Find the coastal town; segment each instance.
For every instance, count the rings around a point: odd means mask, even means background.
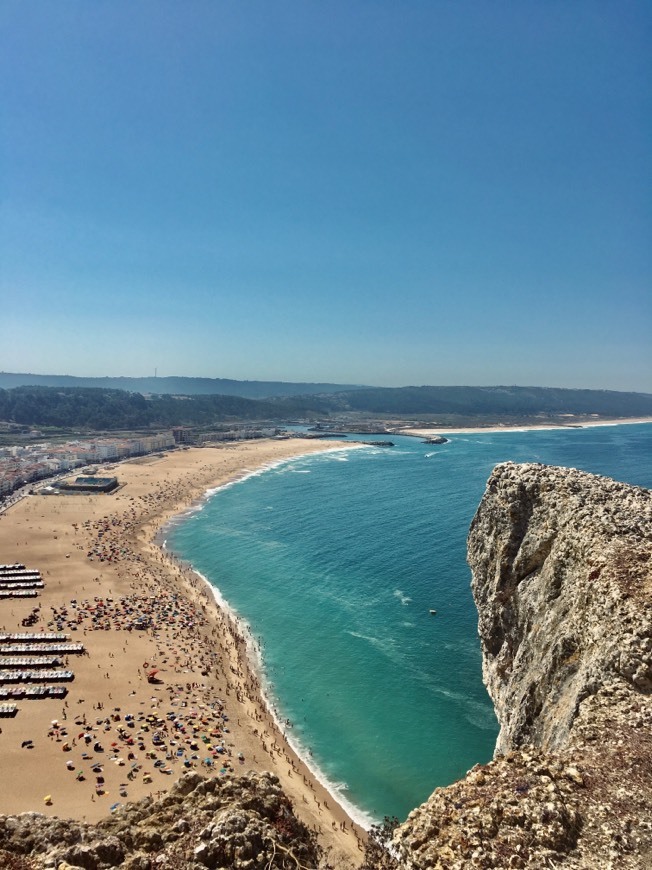
[[[245,426],[236,424],[206,433],[200,438],[192,428],[179,426],[172,429],[149,434],[102,436],[64,440],[59,439],[53,440],[47,439],[37,430],[29,431],[29,438],[16,437],[15,442],[0,446],[0,508],[13,493],[27,485],[66,474],[82,467],[122,461],[163,452],[190,445],[235,442],[278,436],[283,431],[276,427]],[[0,422],[0,430],[9,435],[11,430],[3,429]]]
[[[16,444],[0,448],[0,499],[8,496],[20,487],[88,465],[117,461],[175,448],[176,444],[174,434],[170,431],[135,438],[125,437],[77,439],[60,443],[45,441],[33,444]]]

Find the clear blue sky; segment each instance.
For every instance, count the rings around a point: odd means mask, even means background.
[[[646,0],[504,0],[327,0],[184,0],[2,0],[0,7],[1,144],[0,267],[0,370],[83,375],[183,375],[379,384],[520,384],[652,391],[652,63],[652,5]]]

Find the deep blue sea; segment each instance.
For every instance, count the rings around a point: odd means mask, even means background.
[[[493,708],[482,682],[476,612],[470,592],[470,572],[465,560],[467,531],[494,464],[507,460],[571,466],[652,489],[652,424],[575,429],[450,435],[448,444],[433,446],[411,437],[393,437],[395,448],[368,447],[330,452],[287,461],[219,490],[169,529],[167,545],[209,580],[260,642],[263,679],[280,718],[292,720],[289,738],[357,818],[368,821],[391,814],[403,818],[438,786],[451,783],[475,764],[491,759],[497,730]]]

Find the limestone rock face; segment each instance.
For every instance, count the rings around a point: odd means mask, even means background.
[[[652,689],[652,613],[650,593],[650,544],[652,536],[652,494],[648,491],[570,469],[506,463],[497,467],[489,479],[484,497],[472,523],[468,541],[468,558],[473,574],[472,588],[478,610],[484,679],[495,706],[501,728],[496,750],[499,754],[525,744],[534,744],[545,750],[565,747],[582,700],[617,679],[646,694]]]
[[[494,762],[474,768],[462,781],[437,791],[395,832],[398,866],[408,869],[483,867],[646,868],[652,866],[652,498],[649,491],[570,469],[507,463],[495,467],[469,532],[468,553],[483,656],[483,675],[501,724]]]

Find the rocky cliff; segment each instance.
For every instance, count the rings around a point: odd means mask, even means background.
[[[156,802],[149,798],[129,804],[95,825],[49,818],[35,813],[0,817],[0,867],[21,870],[36,868],[99,870],[119,866],[127,870],[151,870],[158,867],[179,870],[205,870],[209,868],[239,868],[249,870],[329,867],[313,833],[294,817],[290,802],[281,790],[276,777],[270,774],[257,774],[221,779],[207,779],[190,772],[180,779],[166,796]]]
[[[650,492],[568,469],[507,464],[498,467],[490,478],[484,498],[472,524],[468,542],[468,557],[473,573],[473,592],[478,610],[483,656],[483,674],[501,725],[497,746],[498,753],[529,743],[548,751],[566,747],[582,701],[615,681],[639,694],[652,690],[650,584],[650,537],[652,529],[652,500]]]
[[[494,762],[474,768],[463,781],[439,790],[398,829],[395,840],[402,868],[450,867],[637,868],[652,867],[652,493],[571,469],[507,463],[494,469],[469,533],[468,552],[483,655],[483,674],[501,725]]]
[[[501,725],[494,761],[476,767],[460,782],[438,790],[395,833],[393,855],[385,854],[365,867],[432,868],[527,868],[581,870],[652,868],[652,492],[568,469],[506,463],[494,469],[469,533],[468,552],[479,619],[484,676]],[[172,868],[266,868],[327,866],[310,832],[297,821],[274,776],[261,774],[215,782],[192,774],[182,779],[162,801],[129,805],[94,827],[29,815],[0,818],[0,865],[20,870],[33,867],[147,870],[160,866]]]

